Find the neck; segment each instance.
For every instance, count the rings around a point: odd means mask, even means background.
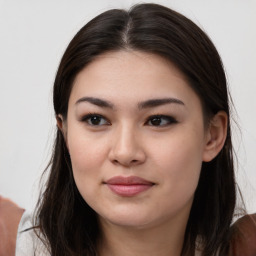
[[[180,256],[181,254],[186,226],[187,221],[183,221],[179,222],[176,218],[175,222],[171,221],[149,227],[135,227],[119,226],[103,220],[100,220],[101,225],[102,229],[102,233],[101,240],[99,244],[99,256],[148,256],[154,255],[161,256]]]

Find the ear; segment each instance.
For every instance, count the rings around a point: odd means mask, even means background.
[[[221,150],[222,149],[226,139],[227,133],[227,128],[228,118],[226,112],[222,111],[219,111],[212,119],[207,130],[206,135],[206,141],[204,150],[203,155],[203,160],[204,162],[208,162],[215,158]]]
[[[66,122],[61,114],[60,114],[56,116],[57,125],[59,130],[61,131],[67,147],[69,149],[67,141],[67,127]]]

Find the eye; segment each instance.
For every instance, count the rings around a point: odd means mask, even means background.
[[[88,125],[95,126],[110,125],[109,121],[102,116],[98,114],[89,114],[85,116],[84,116],[81,121],[88,123]]]
[[[149,117],[146,123],[147,124],[150,126],[166,126],[177,123],[177,120],[174,118],[170,116],[160,115],[155,115],[150,117]]]

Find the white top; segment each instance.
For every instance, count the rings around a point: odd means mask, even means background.
[[[25,211],[23,214],[19,224],[18,229],[16,245],[16,249],[15,256],[50,256],[50,254],[42,242],[34,231],[34,229],[31,229],[27,231],[23,231],[30,228],[34,225],[32,225],[31,215],[29,212]]]
[[[31,229],[27,231],[23,232],[21,232],[32,227],[31,215],[29,212],[25,211],[23,215],[19,224],[17,238],[16,245],[16,249],[15,256],[51,256],[49,252],[46,248],[45,246],[34,231],[34,229]],[[199,256],[202,254],[196,250],[195,255],[195,256]]]

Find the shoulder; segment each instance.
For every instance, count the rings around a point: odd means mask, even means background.
[[[23,209],[10,200],[1,196],[0,197],[0,255],[14,255],[17,231],[19,222],[24,211],[24,209]]]
[[[231,233],[232,231],[230,246],[229,252],[229,256],[255,256],[256,254],[256,214],[252,214],[250,215],[246,215],[236,221],[231,227]]]
[[[29,212],[25,211],[23,215],[19,224],[17,236],[16,247],[16,251],[15,256],[28,256],[32,255],[39,256],[50,256],[49,252],[40,238],[42,236],[39,231],[37,233],[33,227],[32,219],[32,215]]]

